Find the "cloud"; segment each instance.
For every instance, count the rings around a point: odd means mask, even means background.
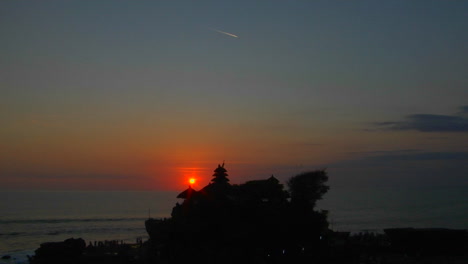
[[[329,167],[345,167],[357,165],[360,166],[364,164],[367,166],[372,166],[380,164],[391,164],[395,162],[429,161],[464,161],[468,162],[468,152],[464,151],[444,152],[434,152],[422,151],[415,149],[403,149],[401,150],[387,150],[367,152],[353,152],[353,155],[362,157],[337,162],[329,165]]]
[[[219,30],[215,29],[210,29],[213,31],[223,34],[227,35],[231,37],[238,38],[238,36],[234,34]]]
[[[294,143],[293,146],[306,147],[316,147],[322,146],[326,145],[322,143],[308,142],[296,142],[298,143]]]
[[[348,152],[354,155],[367,155],[365,156],[374,155],[381,155],[394,154],[398,154],[415,152],[419,152],[422,150],[418,149],[402,149],[398,150],[382,150],[370,151],[366,151]]]
[[[13,173],[9,172],[9,176],[10,175],[18,179],[29,180],[33,179],[44,180],[51,180],[55,181],[64,180],[76,179],[85,180],[119,180],[134,179],[136,175],[114,174],[96,174],[64,173],[59,174],[55,173],[50,173],[46,174],[42,173]],[[138,177],[142,178],[140,175]]]
[[[455,115],[445,115],[423,114],[415,114],[406,116],[404,120],[400,121],[391,122],[387,121],[383,122],[375,122],[374,124],[378,129],[398,131],[396,130],[414,130],[422,132],[468,132],[468,117],[463,116],[464,113],[468,113],[468,106],[463,106],[461,113],[463,114]]]
[[[460,107],[460,113],[463,114],[468,114],[468,105]]]
[[[459,160],[468,160],[468,152],[432,152],[410,153],[404,153],[396,152],[394,153],[390,152],[383,155],[371,156],[366,158],[367,160],[374,161],[428,161],[432,161],[439,160],[437,161]]]
[[[400,150],[388,151],[386,150],[371,152],[354,153],[354,158],[331,163],[326,166],[329,170],[330,174],[331,186],[360,186],[368,187],[373,186],[392,187],[400,187],[405,186],[409,187],[460,186],[468,186],[468,180],[466,176],[468,172],[468,151],[449,151],[443,152],[410,150]]]

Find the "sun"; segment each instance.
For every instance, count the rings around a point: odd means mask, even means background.
[[[196,181],[196,179],[194,178],[190,178],[189,181],[190,184],[194,184]]]

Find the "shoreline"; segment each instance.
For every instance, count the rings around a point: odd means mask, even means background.
[[[272,251],[258,245],[250,249],[258,253],[247,255],[260,261],[259,263],[294,263],[300,260],[314,260],[320,263],[386,263],[390,264],[403,263],[440,263],[436,261],[451,259],[449,263],[466,263],[468,259],[468,229],[458,230],[439,228],[418,229],[414,228],[391,228],[385,230],[385,234],[367,233],[352,234],[348,232],[338,232],[332,231],[323,238],[323,243],[317,244],[318,248],[302,247],[302,251],[291,251],[292,249],[282,249],[278,247]],[[81,243],[82,250],[78,255],[80,264],[97,263],[124,263],[129,264],[152,263],[179,263],[178,261],[168,262],[160,257],[162,253],[157,253],[164,246],[150,239],[145,241],[141,240],[128,244],[121,241],[97,241],[91,242],[74,239],[69,241],[50,243],[43,243],[40,248],[36,249],[33,263],[59,263],[53,254],[58,254],[60,261],[66,261],[67,255],[62,255],[57,250],[62,249],[64,243]],[[229,254],[233,254],[237,251],[242,251],[243,246],[235,245],[225,245],[227,251],[215,256],[215,258],[229,258]],[[26,261],[6,262],[1,263],[29,263],[26,256]],[[187,248],[190,252],[199,247],[194,245],[192,249]]]

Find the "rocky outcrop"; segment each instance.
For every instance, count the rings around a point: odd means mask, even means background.
[[[49,264],[62,263],[80,263],[80,259],[82,254],[86,247],[85,241],[81,238],[73,239],[75,238],[70,238],[62,242],[50,242],[42,243],[39,248],[35,251],[35,256],[29,261],[33,264],[40,264],[45,263]]]
[[[439,228],[391,228],[384,230],[387,235],[390,239],[393,249],[399,252],[411,255],[463,255],[466,251],[468,247],[468,232],[465,230],[458,230]]]

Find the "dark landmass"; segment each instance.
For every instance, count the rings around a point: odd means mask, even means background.
[[[285,191],[282,184],[273,176],[264,180],[250,181],[240,185],[231,185],[224,164],[216,168],[211,183],[196,192],[191,186],[177,196],[184,200],[174,206],[171,219],[149,219],[144,223],[150,239],[133,244],[126,244],[121,241],[94,242],[87,245],[83,239],[69,239],[63,242],[43,243],[30,260],[31,264],[62,263],[89,264],[94,263],[126,263],[145,264],[168,263],[468,263],[468,235],[466,230],[401,228],[384,230],[385,234],[368,233],[352,235],[348,232],[335,232],[329,229],[327,218],[327,211],[315,211],[315,203],[330,189],[325,184],[328,179],[326,171],[322,170],[304,173],[290,178],[288,182],[289,191]]]

